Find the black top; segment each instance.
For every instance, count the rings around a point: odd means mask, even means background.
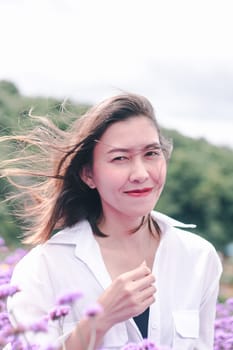
[[[147,308],[143,313],[133,318],[137,325],[141,333],[143,338],[147,338],[148,334],[148,324],[149,312],[149,308]]]

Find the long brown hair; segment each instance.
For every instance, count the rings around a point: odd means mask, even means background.
[[[20,212],[20,216],[26,224],[24,242],[32,244],[42,243],[49,239],[55,229],[59,229],[71,226],[83,219],[87,219],[95,230],[95,234],[105,236],[98,229],[96,224],[102,215],[102,208],[100,198],[96,189],[90,189],[81,179],[80,172],[83,167],[92,163],[93,150],[97,141],[111,124],[133,117],[144,116],[152,120],[158,132],[161,145],[166,159],[168,160],[171,152],[171,144],[162,135],[151,103],[143,96],[125,93],[107,99],[88,110],[83,116],[79,117],[64,131],[60,130],[52,121],[45,117],[31,116],[38,125],[24,135],[0,137],[0,141],[13,141],[20,145],[20,155],[16,156],[15,153],[1,165],[1,177],[7,177],[15,186],[19,190],[19,194],[23,200],[23,206]],[[14,181],[15,177],[20,178],[19,182]]]

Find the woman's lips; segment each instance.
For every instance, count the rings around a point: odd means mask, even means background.
[[[142,189],[135,189],[127,191],[125,191],[125,193],[131,196],[138,197],[145,196],[151,193],[153,189],[154,188],[144,188]]]

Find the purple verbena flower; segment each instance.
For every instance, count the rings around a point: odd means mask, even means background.
[[[12,350],[27,350],[27,348],[23,345],[21,340],[17,338],[18,339],[12,339],[10,343],[11,347],[9,348]]]
[[[19,343],[19,348],[18,345],[15,347],[13,348],[12,346],[12,350],[43,350],[43,349],[40,345],[36,344],[25,344]]]
[[[15,294],[16,292],[20,291],[19,287],[17,286],[12,285],[8,283],[5,284],[1,285],[0,286],[0,299],[4,299]]]
[[[66,316],[70,311],[70,306],[68,305],[61,305],[54,307],[49,313],[49,315],[50,319],[54,321]]]
[[[83,293],[82,292],[77,290],[77,291],[70,292],[65,294],[58,298],[57,303],[58,305],[71,304],[83,297]]]
[[[232,337],[233,331],[233,298],[229,298],[225,303],[218,303],[216,307],[215,333],[214,336],[214,350],[232,350],[233,348],[233,335]]]
[[[154,342],[148,339],[144,339],[139,345],[139,350],[158,350],[160,349],[156,346]]]
[[[7,324],[9,324],[9,316],[7,312],[1,312],[0,315],[0,328],[1,330],[3,326]]]
[[[6,339],[2,336],[0,334],[0,346],[2,346],[6,345]]]
[[[21,260],[22,257],[27,254],[27,250],[21,248],[17,248],[11,255],[7,256],[6,260],[5,258],[5,263],[9,265],[14,265],[20,260]]]
[[[43,318],[39,321],[34,323],[29,326],[29,330],[30,330],[36,333],[41,332],[47,332],[48,330],[48,317],[44,318]]]
[[[6,337],[8,337],[12,335],[16,335],[25,333],[28,329],[26,326],[19,324],[15,327],[14,328],[11,324],[7,324],[3,327],[2,332],[2,334]]]
[[[225,303],[230,313],[231,311],[233,314],[233,298],[230,298],[226,300],[226,303]]]
[[[10,282],[12,274],[12,270],[8,268],[9,269],[3,268],[5,269],[0,270],[0,285],[11,283]]]
[[[89,318],[92,318],[98,315],[103,312],[103,307],[98,303],[93,303],[95,304],[91,305],[85,310],[84,315]]]
[[[6,308],[6,303],[4,301],[0,300],[0,312],[5,312]]]
[[[140,349],[139,344],[131,342],[127,344],[122,347],[121,350],[138,350]]]

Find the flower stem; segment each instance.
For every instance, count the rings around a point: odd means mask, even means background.
[[[91,320],[91,330],[89,343],[87,349],[88,350],[94,350],[95,343],[96,339],[96,322],[95,317],[92,317]]]

